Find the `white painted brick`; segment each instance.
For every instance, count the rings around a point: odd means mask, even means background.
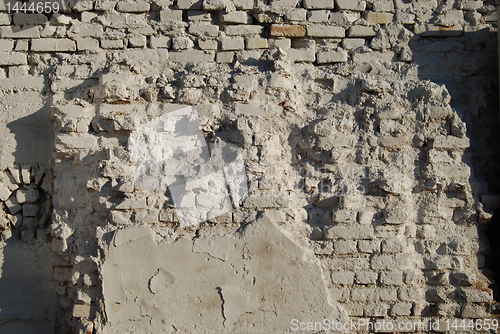
[[[308,26],[307,27],[307,36],[316,37],[342,38],[345,37],[345,29],[341,27],[322,25],[310,25]]]
[[[171,43],[170,37],[164,36],[151,36],[149,42],[150,47],[153,48],[169,48],[170,46],[170,41]]]
[[[221,49],[224,51],[226,51],[243,50],[245,45],[244,44],[244,39],[245,38],[237,36],[239,37],[229,37],[225,38],[222,40]]]
[[[63,39],[46,38],[42,39],[35,39],[31,41],[31,51],[40,52],[57,52],[72,51],[76,51],[76,45],[74,41],[69,39]]]
[[[6,66],[19,65],[26,65],[27,63],[27,58],[26,54],[19,52],[0,52],[0,65]]]
[[[333,9],[334,7],[334,0],[304,0],[303,4],[305,8],[310,9]]]
[[[77,49],[80,51],[95,51],[99,49],[99,41],[95,39],[91,38],[83,38],[81,39],[77,39],[76,44],[77,42]]]

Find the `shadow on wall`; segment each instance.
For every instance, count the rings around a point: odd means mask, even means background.
[[[24,241],[20,237],[19,229],[27,226],[13,228],[13,236],[3,243],[0,254],[1,273],[0,278],[0,333],[18,333],[27,334],[31,333],[44,334],[55,333],[56,296],[53,277],[52,260],[52,255],[49,232],[45,229],[38,229],[33,239]],[[50,108],[47,100],[42,108],[32,114],[18,119],[7,124],[7,128],[15,135],[16,147],[13,153],[16,162],[20,164],[41,165],[47,166],[50,158],[53,146],[53,127],[50,121]],[[34,223],[30,218],[24,221]],[[25,107],[31,106],[27,102]],[[22,211],[18,215],[22,216]],[[39,224],[37,219],[35,224]]]

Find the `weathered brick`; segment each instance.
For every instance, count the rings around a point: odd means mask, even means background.
[[[219,63],[232,63],[234,60],[234,52],[217,52],[216,57],[216,62]]]
[[[342,38],[345,37],[345,29],[341,27],[322,25],[310,25],[308,26],[307,27],[307,36],[316,37]]]
[[[228,23],[251,24],[252,20],[251,16],[245,11],[235,11],[224,14],[220,14],[220,21],[226,23]]]
[[[376,253],[380,251],[380,246],[381,242],[378,240],[359,240],[358,243],[358,251],[361,253]]]
[[[414,303],[396,303],[392,305],[391,306],[390,311],[390,315],[393,316],[406,316],[411,315],[413,304]]]
[[[340,223],[351,223],[356,222],[357,215],[357,211],[347,210],[338,210],[333,212],[333,222]]]
[[[383,24],[391,23],[393,21],[393,17],[394,15],[390,13],[383,13],[369,12],[365,12],[365,18],[368,23]]]
[[[484,318],[485,316],[485,312],[484,308],[480,305],[476,305],[472,304],[473,305],[465,305],[462,310],[462,314],[461,314],[463,318],[475,318],[473,319],[480,318]]]
[[[307,15],[307,10],[306,10],[302,8],[296,8],[294,9],[288,10],[285,15],[285,19],[288,21],[297,21],[301,22],[306,21]]]
[[[336,8],[336,9],[345,10],[360,11],[364,11],[366,8],[366,1],[362,0],[335,0]]]
[[[0,13],[0,25],[10,25],[11,23],[11,15],[10,15],[6,13]]]
[[[4,202],[8,209],[11,214],[15,214],[21,211],[22,209],[21,205],[18,202],[15,196],[11,196]]]
[[[12,50],[14,46],[14,42],[13,40],[9,40],[1,39],[0,42],[0,51],[12,51]]]
[[[150,8],[150,6],[148,2],[141,0],[127,0],[123,1],[119,1],[116,6],[116,10],[120,12],[140,13],[144,12],[148,12]]]
[[[297,25],[278,25],[274,24],[271,26],[270,35],[273,37],[304,37],[306,34],[306,30],[303,26]]]
[[[373,11],[378,12],[389,12],[394,10],[394,4],[392,0],[378,0],[380,1],[375,1],[372,5]]]
[[[200,50],[189,50],[187,51],[171,52],[169,55],[170,59],[175,62],[184,63],[195,62],[193,63],[206,62],[213,62],[215,55],[212,53],[208,53],[204,51]]]
[[[356,283],[365,285],[370,284],[375,284],[379,275],[375,272],[369,271],[359,271],[357,272],[356,273]]]
[[[217,40],[213,39],[203,39],[199,38],[198,40],[198,44],[201,49],[206,50],[217,50],[218,44]]]
[[[221,49],[224,51],[243,50],[245,45],[244,44],[244,38],[239,36],[237,37],[229,37],[225,38],[222,40]]]
[[[403,284],[403,273],[399,271],[384,271],[380,273],[379,281],[380,280],[381,285],[396,285],[398,286]]]
[[[146,46],[146,36],[138,35],[140,36],[133,36],[129,38],[128,43],[129,41],[129,46],[135,48],[142,48]]]
[[[33,27],[27,28],[22,29],[18,27],[8,26],[4,26],[0,27],[0,38],[39,38],[40,36],[39,30],[37,26]]]
[[[365,42],[365,40],[361,38],[344,38],[342,41],[342,46],[343,48],[348,50],[353,49],[364,46]]]
[[[120,49],[124,47],[124,45],[123,40],[110,40],[106,39],[101,41],[101,47],[104,49]]]
[[[35,39],[31,41],[31,51],[40,52],[57,52],[72,51],[76,51],[76,45],[74,41],[69,39],[63,39],[46,38],[42,39]]]
[[[392,256],[388,255],[374,255],[371,260],[371,268],[375,270],[391,270],[398,269],[406,263],[408,259],[408,255],[396,255]]]
[[[335,239],[339,238],[344,239],[369,239],[373,237],[374,232],[373,227],[369,226],[347,225],[338,225],[327,228],[326,233],[326,239]]]
[[[241,36],[254,35],[258,35],[262,33],[263,32],[263,28],[262,26],[252,25],[228,25],[230,26],[226,26],[225,31],[228,36],[235,36],[239,35]]]
[[[356,248],[356,241],[352,240],[338,240],[334,242],[334,252],[337,254],[352,254],[356,253],[357,249]]]
[[[219,33],[219,27],[218,25],[214,25],[204,22],[193,22],[195,23],[191,23],[188,30],[190,34],[192,34],[198,36],[217,37]]]
[[[334,270],[332,271],[331,272],[331,279],[333,284],[338,284],[345,285],[352,284],[354,279],[354,272],[350,271],[338,271]]]
[[[311,23],[323,23],[328,22],[329,16],[329,12],[325,10],[316,10],[312,11],[308,11],[307,18],[307,20]]]
[[[88,318],[90,315],[90,305],[76,304],[73,307],[72,316],[76,318]]]
[[[29,47],[28,40],[17,40],[15,46],[14,50],[17,51],[28,51]]]
[[[385,317],[387,314],[387,305],[386,305],[382,303],[377,303],[373,304],[369,304],[364,307],[364,316],[369,317]]]
[[[248,38],[246,42],[247,48],[248,49],[266,49],[269,47],[268,40],[263,38],[256,37],[254,38]]]
[[[453,136],[438,136],[436,137],[435,137],[432,144],[432,148],[439,149],[464,149],[469,147],[470,146],[470,142],[468,138],[467,137],[461,138]]]
[[[76,40],[77,45],[77,49],[80,51],[95,51],[99,49],[99,41],[95,39],[91,38],[82,38]]]
[[[177,7],[180,9],[203,9],[203,0],[178,0],[177,3]]]
[[[270,39],[269,42],[269,46],[272,48],[280,48],[287,49],[291,47],[291,39],[287,38],[282,38],[278,39]],[[500,205],[499,206],[500,208]]]
[[[422,23],[424,24],[415,24],[414,29],[414,33],[421,36],[428,37],[440,37],[457,36],[461,36],[463,32],[463,27],[459,24],[449,27],[445,27],[436,25],[428,24]]]
[[[317,64],[334,63],[347,62],[348,58],[348,54],[347,51],[343,50],[331,50],[333,51],[322,52],[318,52],[317,55]]]
[[[27,63],[27,58],[26,54],[19,52],[0,52],[0,65],[6,66],[19,65],[26,65]]]
[[[232,1],[237,9],[242,10],[249,10],[254,8],[254,0],[234,0]]]
[[[151,36],[149,42],[149,46],[152,48],[169,48],[170,46],[170,41],[171,43],[170,37],[164,36]]]
[[[28,13],[14,13],[13,18],[13,24],[22,26],[29,25],[39,25],[44,24],[48,21],[47,16],[43,15],[45,14],[35,13],[30,14]]]
[[[56,151],[62,151],[74,149],[87,149],[92,148],[97,146],[97,137],[92,135],[74,134],[65,134],[57,136],[56,141]]]
[[[88,23],[79,23],[75,22],[68,30],[67,33],[68,37],[73,38],[92,37],[97,38],[102,36],[103,34],[103,29],[101,25],[100,24]]]
[[[404,250],[405,244],[402,240],[394,239],[390,239],[388,240],[384,240],[381,245],[383,254],[384,253],[399,253],[403,251]]]
[[[350,27],[348,32],[348,36],[351,37],[374,37],[376,34],[373,28],[368,26],[364,26],[356,25]]]
[[[180,22],[182,21],[182,10],[174,10],[166,9],[168,10],[164,10],[160,11],[160,21],[165,23]]]
[[[197,10],[190,10],[192,11],[188,11],[188,20],[191,21],[210,21],[213,19],[212,18],[209,12]]]
[[[334,0],[304,0],[303,4],[305,8],[310,9],[333,9],[334,7]]]

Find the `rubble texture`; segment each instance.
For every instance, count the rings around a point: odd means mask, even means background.
[[[12,14],[0,5],[0,81],[1,111],[0,200],[5,203],[1,221],[3,254],[0,295],[14,299],[22,281],[38,297],[35,304],[21,299],[12,309],[1,307],[0,331],[50,333],[291,333],[291,320],[313,321],[367,318],[382,320],[474,319],[493,318],[498,312],[494,268],[494,211],[500,207],[498,168],[498,100],[496,3],[492,1],[310,0],[164,0],[140,1],[82,0],[62,2],[59,14]],[[190,226],[180,226],[171,188],[141,186],[134,177],[135,158],[128,146],[134,130],[148,138],[148,126],[187,106],[195,106],[206,143],[216,147],[232,144],[239,147],[248,182],[248,193],[242,203],[232,203],[224,214]],[[34,271],[26,272],[18,263],[24,260]]]

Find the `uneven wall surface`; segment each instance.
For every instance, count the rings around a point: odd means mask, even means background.
[[[264,333],[296,332],[303,325],[308,332],[328,332],[328,327],[314,328],[314,322],[371,320],[392,322],[441,320],[441,331],[455,332],[464,328],[446,328],[445,320],[466,319],[478,331],[477,322],[497,317],[495,273],[497,229],[493,212],[500,207],[498,169],[498,96],[496,3],[492,1],[312,0],[170,0],[134,1],[82,0],[51,3],[46,13],[23,11],[19,1],[0,3],[1,186],[2,267],[0,295],[18,302],[0,307],[0,331],[24,333]],[[191,155],[176,151],[164,159],[156,157],[153,141],[170,136],[157,151],[164,155],[182,130],[164,120],[192,105],[197,115],[184,131],[197,124],[205,138],[190,138],[204,155],[234,145],[243,162],[247,189],[235,198],[234,183],[220,189],[215,176],[239,175],[234,167],[210,175],[189,165]],[[185,223],[170,170],[198,175],[198,183],[183,183],[182,207],[210,207],[217,192],[232,193],[218,211],[200,210],[201,223]],[[142,143],[142,152],[159,160],[138,174],[138,160],[131,143]],[[347,328],[336,332],[368,332],[369,328]]]

